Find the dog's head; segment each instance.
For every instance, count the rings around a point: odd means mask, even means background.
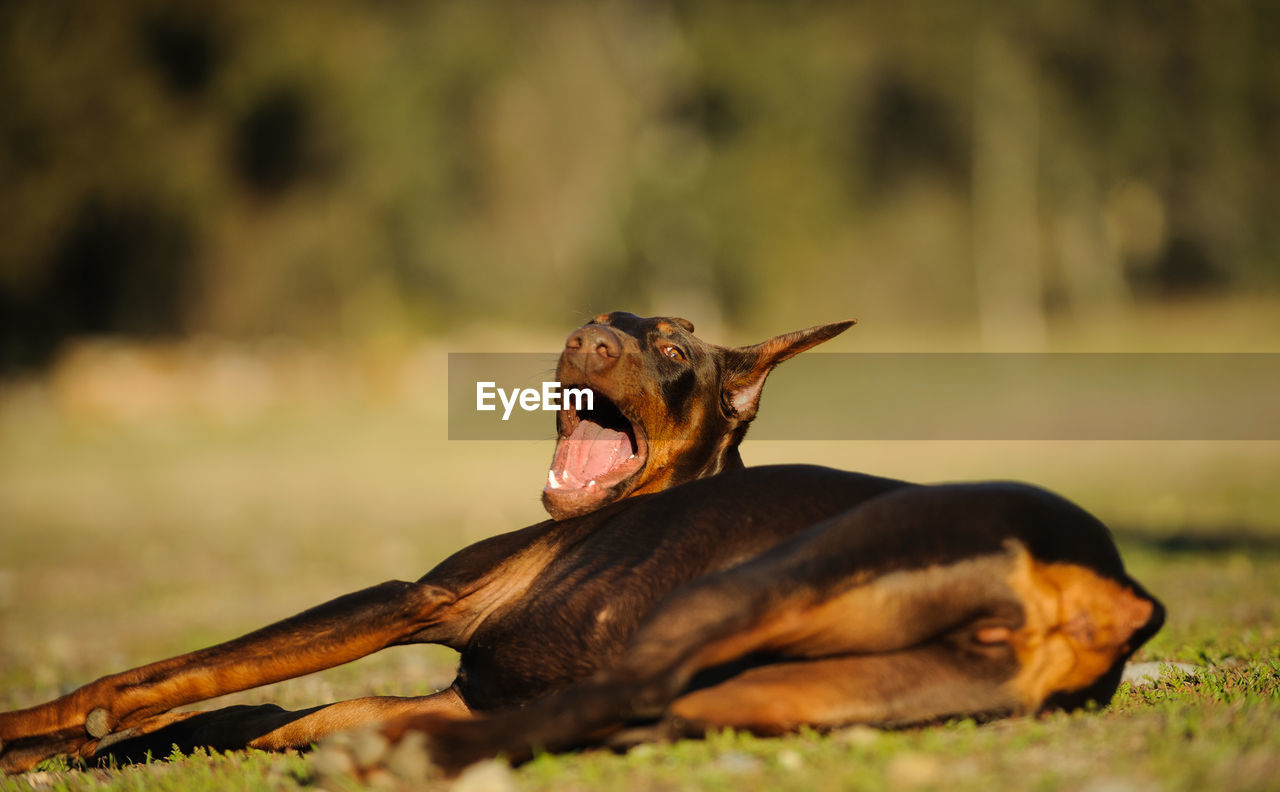
[[[758,409],[762,386],[773,366],[844,331],[855,322],[846,321],[781,335],[756,345],[737,348],[720,347],[696,338],[691,321],[672,317],[642,318],[629,313],[601,314],[569,335],[556,370],[562,391],[562,408],[557,415],[557,444],[542,497],[546,509],[556,520],[581,515],[631,495],[651,493],[743,465],[737,449]]]

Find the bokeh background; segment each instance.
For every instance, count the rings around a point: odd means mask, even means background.
[[[0,709],[34,703],[116,668],[226,638],[325,599],[388,578],[414,579],[463,543],[535,521],[553,428],[542,442],[447,442],[446,352],[556,352],[566,332],[599,310],[687,315],[709,341],[745,344],[779,332],[856,315],[861,325],[826,347],[832,351],[1280,351],[1280,4],[1269,0],[1064,0],[1060,2],[415,2],[411,0],[0,2]],[[1035,480],[1064,492],[1115,525],[1142,580],[1172,605],[1170,626],[1149,650],[1155,659],[1271,658],[1280,639],[1280,444],[1265,442],[747,442],[748,463],[800,460],[927,480],[994,476]],[[449,681],[452,657],[415,648],[255,695],[300,706],[338,695],[425,692]]]
[[[764,328],[855,314],[887,326],[976,327],[981,348],[1037,347],[1055,317],[1082,321],[1145,303],[1199,295],[1255,295],[1279,287],[1280,203],[1280,9],[1266,0],[1214,2],[880,3],[158,2],[15,3],[0,10],[4,246],[0,258],[1,361],[9,369],[46,364],[69,337],[106,333],[151,339],[205,333],[244,339],[272,335],[325,340],[448,332],[478,321],[560,327],[601,306],[688,314],[704,325]]]

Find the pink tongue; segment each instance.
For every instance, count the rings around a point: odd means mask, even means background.
[[[567,440],[568,450],[565,461],[565,471],[572,476],[573,484],[584,486],[593,479],[600,479],[620,462],[628,458],[633,452],[628,436],[624,433],[602,427],[590,421],[581,421]]]

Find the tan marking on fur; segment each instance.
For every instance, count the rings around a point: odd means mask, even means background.
[[[656,411],[651,415],[644,416],[644,423],[648,437],[648,456],[642,478],[630,494],[634,496],[662,491],[670,488],[677,469],[677,463],[688,454],[690,441],[702,439],[706,417],[701,409],[695,409],[682,416],[670,416],[664,411]],[[661,403],[656,393],[645,401],[649,404]],[[721,446],[727,445],[729,438],[726,434]]]
[[[782,648],[808,656],[822,656],[846,653],[878,653],[908,648],[934,636],[936,628],[925,628],[920,615],[927,614],[939,597],[960,595],[973,588],[971,581],[984,581],[996,578],[1009,564],[1004,555],[991,555],[920,569],[893,572],[872,578],[850,579],[854,584],[836,596],[795,615],[792,625],[781,633],[772,648]],[[985,589],[975,595],[982,600],[990,599]]]
[[[1081,689],[1096,681],[1127,651],[1130,638],[1151,617],[1153,605],[1118,583],[1101,577],[1086,568],[1071,564],[1036,562],[1023,548],[1008,582],[1022,600],[1026,616],[1024,626],[1013,634],[1011,642],[1020,665],[1019,674],[1007,684],[1018,693],[1029,710],[1038,710],[1050,694]]]
[[[265,750],[279,750],[304,747],[328,735],[367,726],[387,724],[405,719],[424,717],[456,720],[470,718],[472,714],[455,690],[451,688],[429,696],[407,698],[401,697],[371,697],[338,702],[260,736],[249,743],[249,747]]]
[[[456,640],[460,644],[468,643],[479,626],[500,610],[523,599],[529,588],[546,567],[560,555],[560,550],[554,542],[544,540],[530,546],[496,566],[489,574],[471,581],[460,590],[456,599],[446,607],[443,619],[465,623]]]
[[[913,647],[936,637],[940,631],[961,625],[932,623],[927,620],[940,598],[963,597],[978,604],[990,602],[997,596],[1013,596],[1000,582],[1013,562],[1008,554],[994,554],[943,565],[878,575],[850,576],[847,587],[832,596],[822,597],[815,593],[791,597],[749,629],[704,646],[691,661],[695,670],[710,667],[758,650],[784,650],[792,656],[823,657],[845,654],[870,654],[891,652]]]
[[[897,652],[774,664],[751,669],[723,683],[684,695],[671,704],[670,713],[699,729],[730,727],[748,729],[758,734],[778,734],[803,726],[832,727],[853,723],[900,724],[923,721],[961,712],[1002,712],[1014,707],[1009,693],[996,681],[968,675],[953,663],[946,647],[927,645]]]

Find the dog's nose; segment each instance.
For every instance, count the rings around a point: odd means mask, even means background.
[[[601,325],[587,325],[580,328],[570,335],[566,341],[564,354],[578,357],[580,365],[587,371],[595,373],[604,371],[612,367],[621,355],[622,342],[616,331]]]

